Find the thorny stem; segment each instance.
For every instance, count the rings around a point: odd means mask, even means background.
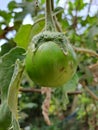
[[[55,27],[53,19],[52,13],[51,0],[46,0],[46,9],[45,14],[46,12],[45,17],[45,22],[46,26],[45,24],[45,30],[54,31],[55,29]]]

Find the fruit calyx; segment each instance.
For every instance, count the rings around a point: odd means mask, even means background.
[[[68,43],[68,41],[64,34],[60,32],[55,32],[46,31],[42,32],[33,37],[32,42],[35,46],[35,47],[39,47],[42,43],[50,41],[56,42],[55,43],[62,47],[62,45],[64,45]]]

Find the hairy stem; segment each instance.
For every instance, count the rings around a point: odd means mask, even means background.
[[[52,13],[51,0],[46,0],[46,8],[45,21],[45,25],[46,23],[45,28],[46,30],[53,31],[55,30],[55,27],[53,19]]]

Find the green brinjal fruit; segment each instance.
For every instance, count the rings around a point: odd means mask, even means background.
[[[44,31],[33,37],[33,38],[28,50],[25,62],[26,62],[26,70],[30,78],[37,84],[41,86],[50,87],[56,87],[61,86],[72,78],[76,71],[77,65],[77,59],[76,54],[63,33],[57,32]]]

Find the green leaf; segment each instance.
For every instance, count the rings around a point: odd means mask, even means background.
[[[13,48],[16,46],[15,42],[10,41],[6,43],[1,46],[0,56],[2,56],[6,53],[7,53]]]
[[[64,9],[61,7],[57,7],[56,9],[55,7],[54,13],[56,13],[58,14],[56,16],[59,21],[63,20],[62,19],[62,13],[64,13]],[[60,12],[58,13],[56,12]]]
[[[15,130],[19,130],[18,117],[18,111],[17,113],[18,109],[17,107],[18,101],[18,92],[19,88],[22,75],[23,74],[24,66],[23,62],[20,62],[20,60],[17,60],[15,66],[14,72],[9,86],[8,95],[8,105],[11,111],[13,116],[14,124],[11,125],[13,125],[13,129]]]
[[[79,79],[77,74],[75,74],[72,78],[72,79],[67,82],[63,87],[63,91],[65,92],[64,98],[65,96],[65,102],[64,106],[67,106],[65,105],[69,103],[69,101],[67,93],[70,92],[74,92],[76,89],[78,85],[78,81]]]
[[[33,36],[37,34],[41,31],[42,31],[42,28],[43,30],[45,23],[43,18],[42,20],[40,20],[36,22],[35,22],[33,26],[29,24],[25,25],[22,25],[19,30],[14,39],[14,40],[17,44],[17,45],[26,49],[27,49],[27,48],[30,43]]]
[[[83,0],[76,0],[78,1],[74,1],[76,2],[74,3],[76,8],[78,9],[76,10],[80,10],[79,11],[83,9],[87,4],[86,2],[85,4]]]
[[[79,78],[78,78],[77,74],[75,74],[70,81],[67,82],[64,86],[65,93],[66,92],[71,92],[75,91],[76,87],[77,87]]]
[[[29,0],[27,1],[22,1],[21,3],[17,3],[16,6],[17,10],[18,8],[22,8],[23,11],[17,13],[17,11],[15,14],[14,19],[15,23],[17,21],[23,21],[24,17],[28,14],[31,14],[32,18],[33,17],[37,15],[37,9],[35,3],[35,1]]]
[[[60,0],[56,0],[56,4],[58,4]]]
[[[90,28],[86,38],[86,42],[85,43],[87,47],[88,48],[94,50],[96,50],[97,46],[98,38],[97,40],[98,34],[98,26],[96,24],[94,25]],[[95,41],[95,39],[96,39],[96,40]]]
[[[12,14],[7,12],[3,11],[0,10],[0,16],[4,18],[4,22],[8,25],[10,21],[11,17],[12,19]]]
[[[11,1],[8,5],[8,9],[11,11],[16,7],[17,3],[15,1]]]
[[[19,30],[14,39],[14,40],[17,44],[17,45],[26,49],[27,48],[29,43],[30,43],[30,35],[32,27],[33,26],[29,24],[27,25],[22,25]]]
[[[17,120],[13,118],[12,121],[12,127],[8,130],[12,129],[10,130],[21,130],[19,124],[18,120]]]
[[[26,15],[26,13],[22,11],[23,12],[16,12],[15,15],[14,19],[14,23],[21,23],[20,25],[21,25],[24,18]],[[19,27],[21,26],[17,26]]]
[[[57,107],[54,109],[56,111],[55,109],[59,109],[66,110],[66,106],[69,102],[68,96],[67,93],[71,91],[72,92],[73,90],[74,92],[78,84],[78,78],[77,74],[75,74],[72,79],[65,84],[61,87],[60,88],[56,88],[54,94],[53,92],[52,101],[54,102],[51,104]]]
[[[45,19],[41,19],[41,17],[39,20],[35,21],[35,22],[32,27],[31,38],[42,31],[44,29],[45,23]]]
[[[24,7],[23,11],[27,13],[26,14],[30,13],[32,16],[33,18],[36,14],[36,6],[35,1],[31,1],[33,0],[29,1],[25,1],[23,2],[24,6]]]
[[[25,56],[25,54],[24,56],[25,50],[22,48],[17,47],[15,48],[14,48],[7,53],[1,57],[0,58],[0,83],[1,97],[2,100],[6,99],[7,97],[8,90],[11,79],[13,74],[15,63],[17,59],[23,60]]]
[[[41,4],[45,4],[45,0],[41,0]]]
[[[7,102],[8,101],[4,101],[2,104],[1,106],[0,104],[0,130],[8,130],[9,126],[10,127],[12,119],[12,115],[10,110],[9,109]]]

